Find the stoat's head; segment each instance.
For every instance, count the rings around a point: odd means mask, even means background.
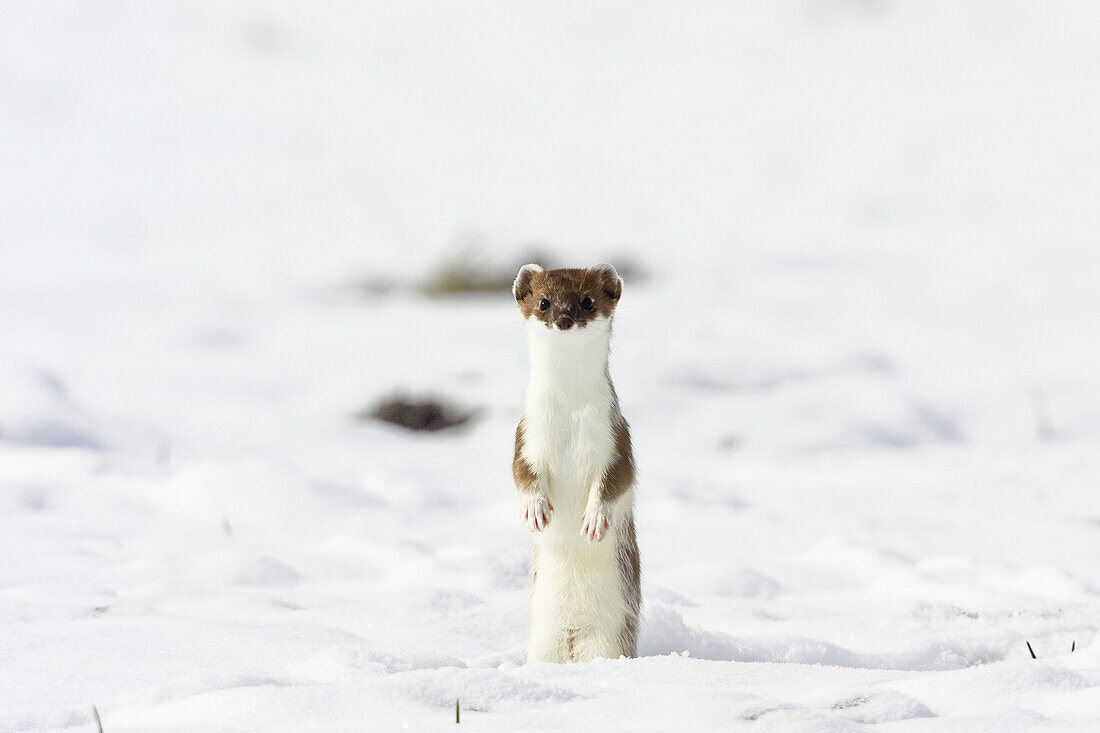
[[[593,328],[606,331],[622,293],[622,282],[613,265],[601,263],[586,269],[578,268],[547,270],[536,264],[523,265],[513,284],[513,294],[528,325],[540,324],[550,331],[582,333]]]

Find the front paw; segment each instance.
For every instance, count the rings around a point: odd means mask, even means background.
[[[528,530],[532,532],[540,532],[548,526],[552,515],[553,508],[546,493],[539,493],[525,494],[522,500],[525,520]]]
[[[582,522],[582,534],[588,542],[601,542],[607,535],[613,522],[613,505],[608,502],[591,502],[585,511]]]

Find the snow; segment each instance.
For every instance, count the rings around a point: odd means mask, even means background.
[[[108,731],[449,730],[459,698],[463,725],[484,729],[773,730],[1094,730],[1100,723],[1100,241],[1099,5],[824,0],[815,3],[360,3],[9,3],[0,14],[0,714],[0,731],[93,731],[92,703]],[[634,434],[645,605],[639,659],[523,666],[528,541],[510,481],[511,443],[526,380],[524,329],[508,292],[426,299],[407,286],[473,242],[489,267],[517,266],[535,249],[561,264],[615,263],[627,277],[613,340],[612,375]],[[391,393],[437,394],[480,412],[472,427],[418,435],[353,415]],[[398,283],[390,294],[364,292],[362,281]]]

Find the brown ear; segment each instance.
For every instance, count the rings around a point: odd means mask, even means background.
[[[529,295],[531,291],[531,281],[535,273],[543,271],[543,268],[537,264],[530,263],[521,267],[513,284],[513,294],[517,302],[521,301]]]
[[[622,281],[616,270],[612,265],[605,263],[599,263],[588,269],[598,274],[600,286],[604,293],[612,300],[617,300],[621,297],[622,291]]]

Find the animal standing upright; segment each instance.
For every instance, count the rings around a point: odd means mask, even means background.
[[[640,563],[633,516],[635,468],[628,425],[622,415],[609,370],[609,347],[613,317],[622,293],[622,282],[613,266],[601,263],[589,268],[546,270],[532,263],[521,268],[513,284],[513,294],[526,323],[531,371],[523,416],[516,430],[513,475],[533,544],[528,662],[576,662],[636,655],[640,600]]]

